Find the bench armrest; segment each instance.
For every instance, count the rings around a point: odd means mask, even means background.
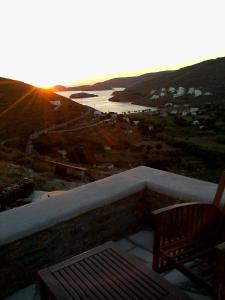
[[[216,219],[216,214],[218,213],[218,209],[213,205],[209,203],[202,203],[191,202],[187,203],[183,203],[169,206],[152,212],[153,217],[154,221],[154,227],[155,235],[154,239],[153,258],[153,270],[159,271],[162,265],[166,265],[166,263],[162,258],[162,251],[166,249],[171,251],[170,257],[171,256],[176,252],[176,249],[180,249],[184,244],[188,244],[194,243],[203,236],[202,233],[207,232],[210,227]]]

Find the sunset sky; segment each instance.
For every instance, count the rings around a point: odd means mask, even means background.
[[[87,83],[118,76],[139,74],[158,70],[173,69],[207,59],[225,55],[225,41],[224,37],[225,21],[225,0],[219,0],[124,0],[0,0],[0,77],[6,77],[21,80],[39,86],[49,86],[55,84],[76,84]]]

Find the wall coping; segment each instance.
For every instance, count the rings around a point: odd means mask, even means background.
[[[177,199],[181,199],[187,201],[201,201],[212,202],[217,186],[216,184],[179,175],[143,166],[135,168],[82,186],[81,186],[41,201],[16,208],[0,213],[0,246],[13,242],[35,233],[53,226],[63,221],[71,219],[95,209],[108,205],[121,199],[130,196],[147,188],[154,191]]]

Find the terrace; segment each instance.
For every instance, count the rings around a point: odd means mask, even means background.
[[[198,180],[142,166],[137,168],[91,183],[63,193],[42,201],[7,211],[0,214],[0,255],[1,259],[0,274],[0,298],[13,300],[22,299],[39,299],[38,291],[35,287],[36,277],[36,271],[102,244],[107,241],[114,240],[119,247],[131,255],[135,256],[144,264],[151,266],[152,260],[153,233],[151,212],[156,209],[165,207],[169,205],[187,201],[212,202],[218,185],[212,183]],[[207,292],[192,282],[177,270],[173,269],[162,274],[168,281],[177,286],[194,299],[211,299]]]

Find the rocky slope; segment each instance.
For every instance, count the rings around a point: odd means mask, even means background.
[[[52,160],[68,160],[73,163],[92,165],[92,164],[111,161],[111,151],[113,158],[117,156],[117,150],[120,154],[120,148],[126,148],[135,141],[140,142],[139,134],[132,130],[132,142],[126,132],[133,128],[130,124],[121,124],[112,119],[109,114],[100,118],[94,115],[93,110],[86,106],[81,105],[71,100],[50,92],[18,81],[2,78],[0,78],[0,145],[3,149],[0,153],[0,162],[8,160],[13,163],[31,166],[32,169],[34,164],[41,164],[40,159],[37,160],[33,159],[33,155],[41,155],[43,161],[45,156],[51,157]],[[20,154],[15,157],[8,159],[8,151],[14,153],[16,149],[20,150]]]

